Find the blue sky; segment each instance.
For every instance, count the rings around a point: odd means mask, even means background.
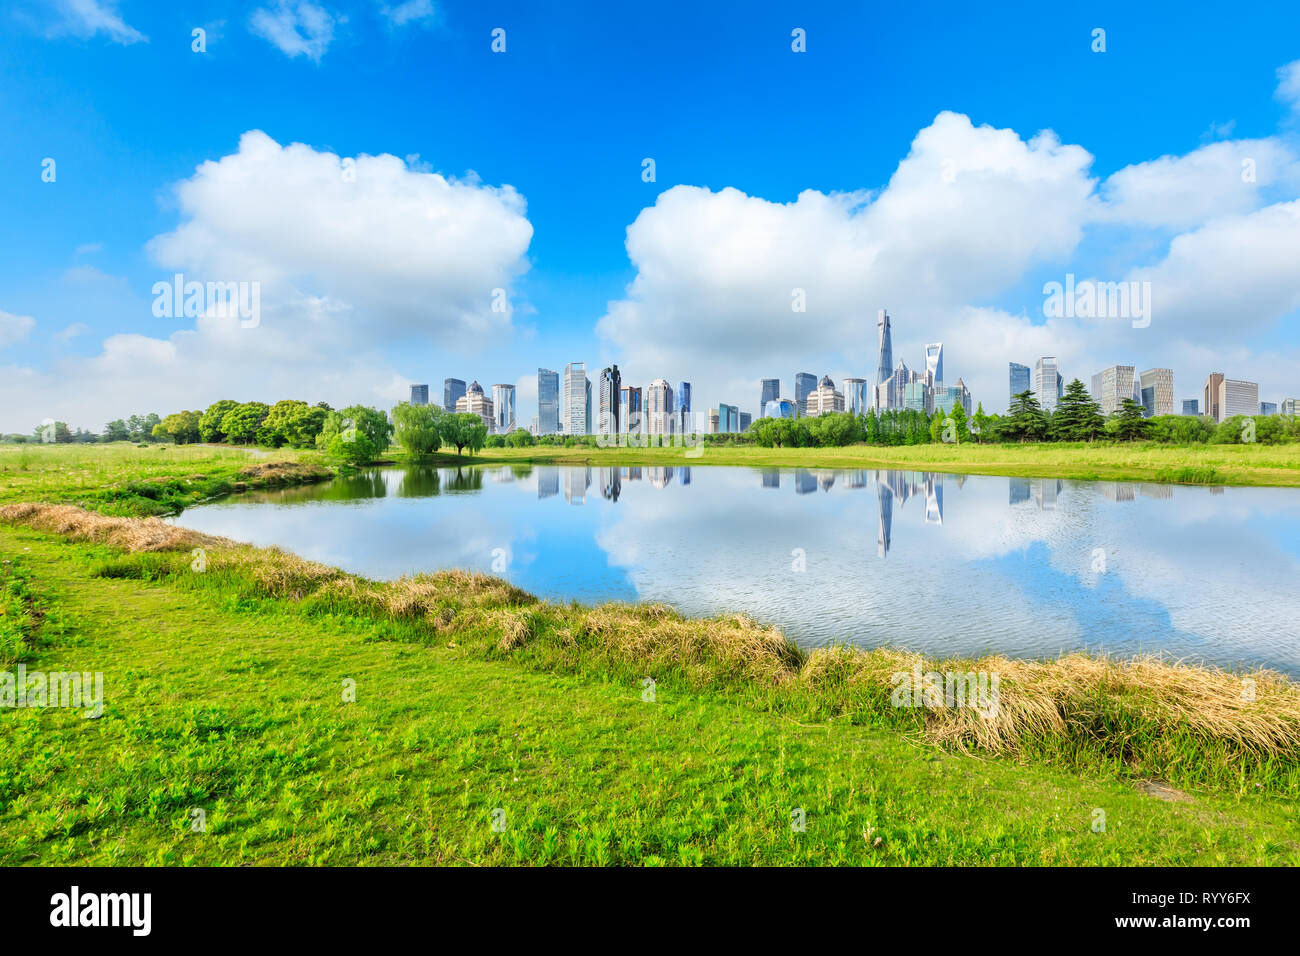
[[[694,379],[699,405],[730,401],[756,412],[757,379],[802,371],[870,377],[876,309],[890,309],[898,353],[916,367],[922,342],[943,338],[950,377],[962,374],[988,408],[1003,408],[1006,363],[1059,352],[1067,379],[1116,362],[1174,366],[1177,397],[1193,397],[1211,369],[1261,382],[1266,400],[1300,394],[1296,323],[1300,270],[1251,250],[1286,242],[1300,181],[1296,142],[1300,7],[1276,2],[1241,10],[1210,3],[999,5],[699,4],[348,2],[147,3],[136,0],[21,1],[0,13],[0,249],[0,431],[26,431],[47,415],[98,429],[104,416],[202,406],[221,397],[391,404],[408,381],[520,382],[522,422],[534,412],[528,380],[538,366],[620,361],[633,381]],[[1042,283],[1069,273],[1112,281],[1149,275],[1166,306],[1147,330],[1121,324],[1050,327],[1042,313]],[[179,271],[201,279],[260,279],[264,321],[242,334],[152,314],[152,284]],[[403,168],[365,171],[383,203],[296,186],[299,158],[399,156]],[[439,202],[424,191],[431,173],[456,178],[464,187],[435,218],[465,225],[427,238],[410,211]],[[238,187],[249,131],[308,150],[249,168],[262,192]],[[936,183],[914,180],[916,170],[952,159],[961,193],[932,209]],[[1213,282],[1224,298],[1210,304],[1192,280],[1228,248],[1245,259]],[[497,283],[509,290],[510,317],[476,313]],[[1243,157],[1258,159],[1259,179],[1244,197],[1235,173]],[[392,237],[409,237],[417,260],[395,274]],[[1139,167],[1122,196],[1111,176],[1166,156],[1166,167]],[[808,288],[809,314],[790,315],[789,288]],[[822,197],[858,193],[850,207],[799,199],[809,189]],[[1031,144],[1046,129],[1074,158]],[[204,180],[195,169],[219,161],[233,176]],[[1213,316],[1231,313],[1230,336],[1215,338]],[[183,202],[177,184],[199,180],[198,197]],[[1192,256],[1175,255],[1186,235],[1201,236]],[[791,51],[793,28],[806,30],[807,52]],[[483,263],[482,276],[457,264],[459,253]],[[496,27],[506,30],[506,52],[489,49]],[[206,30],[206,51],[191,50],[193,28]],[[1092,51],[1094,28],[1106,30],[1106,52]],[[655,159],[656,182],[642,181],[644,158]],[[45,158],[56,160],[55,182],[41,181]],[[935,124],[946,111],[969,120]]]

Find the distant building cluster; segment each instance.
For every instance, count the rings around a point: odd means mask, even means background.
[[[698,412],[693,406],[691,382],[656,379],[643,387],[624,383],[617,364],[601,369],[594,389],[583,362],[570,362],[561,372],[537,368],[537,411],[529,428],[534,435],[628,435],[721,434],[744,432],[750,428],[754,416],[727,402]],[[763,378],[760,382],[758,418],[795,418],[845,412],[861,415],[871,411],[910,410],[930,415],[961,407],[968,417],[972,414],[973,396],[960,376],[952,386],[945,381],[943,342],[924,346],[923,369],[910,369],[901,358],[894,363],[890,314],[882,308],[877,315],[877,366],[874,384],[866,378],[845,377],[837,388],[830,376],[798,371],[793,377],[793,396],[783,396],[781,378]],[[1221,371],[1208,375],[1200,397],[1176,401],[1173,371],[1169,368],[1138,369],[1131,365],[1112,365],[1090,376],[1088,390],[1103,416],[1116,414],[1126,400],[1132,399],[1147,417],[1176,414],[1204,415],[1219,423],[1236,415],[1300,415],[1300,399],[1288,398],[1278,403],[1260,401],[1258,383],[1228,378]],[[493,384],[490,397],[477,382],[444,379],[443,408],[449,411],[480,415],[491,433],[504,434],[516,428],[515,385]],[[1063,397],[1065,378],[1055,356],[1041,356],[1031,365],[1009,362],[1009,397],[1031,390],[1044,411],[1055,411]],[[429,404],[429,385],[412,384],[410,402],[414,405]]]

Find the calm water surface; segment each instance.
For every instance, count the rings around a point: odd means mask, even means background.
[[[887,643],[937,654],[1003,653],[1037,658],[1079,648],[1127,655],[1147,651],[1222,665],[1266,665],[1300,677],[1300,490],[1184,487],[1141,483],[1085,482],[871,470],[768,470],[732,467],[538,467],[377,469],[315,486],[233,498],[187,511],[174,521],[184,526],[261,545],[278,545],[309,558],[377,579],[455,567],[500,574],[530,592],[552,599],[658,601],[696,616],[734,609],[776,625],[805,647],[840,641],[867,647]]]

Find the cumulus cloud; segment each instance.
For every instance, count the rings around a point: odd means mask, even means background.
[[[204,164],[176,190],[183,221],[175,230],[150,241],[149,251],[160,265],[203,281],[259,281],[263,305],[289,305],[306,297],[321,297],[349,310],[353,321],[370,336],[389,338],[416,335],[443,341],[497,334],[510,329],[510,307],[494,312],[494,289],[506,289],[527,267],[525,256],[532,234],[523,199],[511,186],[494,187],[413,170],[393,155],[344,158],[300,144],[281,146],[260,130],[243,135],[237,153]]]
[[[274,6],[256,9],[251,16],[249,26],[253,33],[267,40],[291,58],[303,55],[318,63],[333,40],[335,25],[346,20],[336,17],[323,7],[305,0],[279,0]]]
[[[1157,227],[1190,228],[1221,215],[1247,212],[1261,205],[1261,190],[1275,184],[1294,185],[1300,181],[1300,161],[1291,147],[1278,138],[1214,142],[1183,156],[1167,156],[1126,167],[1111,175],[1101,186],[1102,204],[1098,216],[1102,220]]]
[[[4,311],[0,311],[0,348],[25,340],[35,325],[35,321],[31,316],[17,315]]]
[[[148,37],[125,22],[118,10],[118,4],[113,0],[58,0],[57,9],[62,18],[49,32],[53,35],[69,34],[88,39],[102,32],[115,43],[126,45],[148,41]]]

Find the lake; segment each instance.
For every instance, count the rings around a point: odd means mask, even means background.
[[[1224,666],[1263,665],[1300,677],[1300,490],[1263,488],[1208,488],[1125,482],[1089,482],[856,469],[773,469],[688,465],[629,467],[541,466],[373,469],[318,485],[232,497],[186,511],[174,523],[262,546],[277,545],[311,559],[377,579],[454,567],[496,574],[533,593],[553,600],[664,602],[694,616],[737,610],[778,627],[805,648],[839,641],[865,647],[889,644],[939,655],[997,652],[1020,657],[1049,657],[1075,649],[1127,655],[1148,652]]]

